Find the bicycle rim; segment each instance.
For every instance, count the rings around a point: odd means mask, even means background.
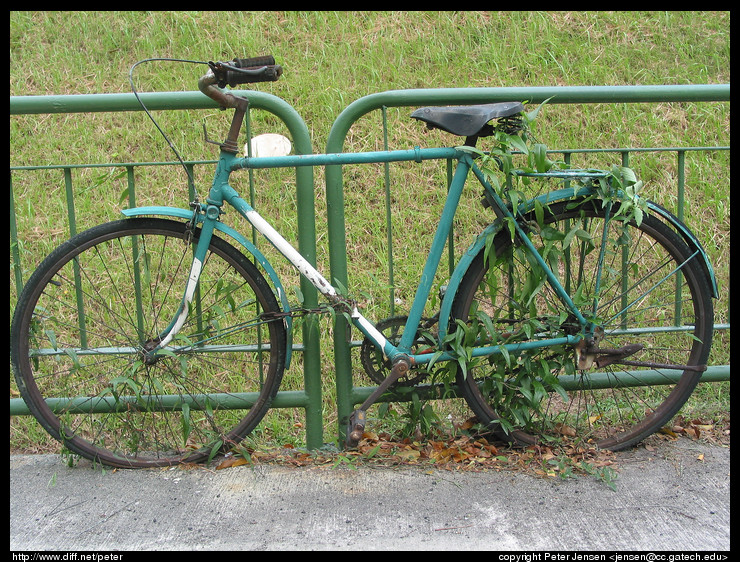
[[[170,220],[137,218],[105,224],[80,234],[53,252],[33,274],[19,300],[13,323],[11,353],[15,375],[23,398],[40,423],[70,451],[106,465],[121,467],[148,467],[202,461],[242,440],[263,418],[282,378],[285,359],[286,333],[281,321],[262,322],[260,314],[279,310],[269,284],[246,257],[220,238],[213,238],[188,318],[180,333],[155,360],[147,360],[142,350],[153,347],[179,307],[198,235],[197,229],[190,245],[186,243],[186,226]]]
[[[480,421],[504,437],[526,444],[569,441],[617,450],[637,443],[669,421],[690,396],[702,373],[692,367],[706,364],[711,344],[713,312],[706,276],[682,239],[662,221],[647,216],[640,226],[604,220],[604,211],[595,202],[554,204],[545,217],[545,228],[532,228],[528,234],[585,316],[593,316],[600,327],[598,348],[629,350],[630,355],[600,368],[597,361],[580,363],[572,345],[495,356],[477,361],[466,378],[458,375],[458,386]],[[495,238],[495,254],[486,265],[482,251],[466,273],[453,308],[453,316],[471,323],[483,316],[491,319],[495,330],[483,329],[480,334],[487,342],[512,343],[576,334],[576,320],[568,315],[541,272],[504,231]],[[602,266],[598,266],[604,224],[609,224]],[[521,223],[531,225],[537,217],[527,215]],[[553,233],[577,232],[571,238]]]

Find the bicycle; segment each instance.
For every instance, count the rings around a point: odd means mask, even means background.
[[[524,106],[519,102],[417,109],[410,117],[465,139],[465,146],[358,153],[238,157],[238,139],[249,100],[224,87],[279,79],[283,69],[270,56],[213,63],[199,81],[199,90],[235,113],[205,202],[191,202],[191,208],[147,207],[122,210],[125,218],[83,231],[52,252],[31,275],[18,300],[11,328],[11,361],[21,395],[42,426],[72,453],[115,467],[150,467],[204,461],[242,441],[261,421],[276,394],[289,358],[292,317],[304,311],[292,309],[273,267],[254,244],[220,219],[226,203],[268,240],[364,337],[361,362],[378,386],[346,422],[347,446],[354,446],[362,438],[368,408],[393,386],[420,384],[441,364],[455,372],[455,386],[484,428],[507,440],[530,444],[565,438],[615,450],[635,445],[674,416],[691,394],[705,368],[711,345],[716,284],[710,262],[696,236],[670,212],[655,203],[625,194],[609,182],[609,172],[590,170],[553,170],[518,174],[528,179],[550,178],[578,184],[519,201],[508,200],[478,165],[478,140],[503,130],[514,135],[521,128]],[[228,184],[231,173],[241,169],[452,159],[458,162],[409,314],[374,324],[363,315],[355,302],[332,285]],[[472,175],[484,189],[484,204],[495,212],[490,225],[475,238],[450,275],[438,312],[431,320],[422,316],[466,179]],[[640,202],[640,216],[624,212]]]

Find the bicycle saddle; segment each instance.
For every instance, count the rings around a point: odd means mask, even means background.
[[[519,102],[503,102],[488,104],[461,106],[439,107],[426,107],[415,110],[410,117],[426,122],[429,128],[438,128],[459,136],[470,136],[478,134],[485,125],[493,119],[508,117],[519,113],[524,110],[524,106]]]

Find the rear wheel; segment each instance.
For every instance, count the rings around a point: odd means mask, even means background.
[[[663,222],[649,215],[639,224],[607,221],[600,202],[558,203],[546,210],[539,225],[534,213],[521,219],[534,243],[581,312],[598,326],[592,341],[581,340],[580,353],[571,345],[530,349],[474,359],[465,377],[458,369],[457,385],[479,420],[500,435],[527,444],[565,438],[615,450],[635,444],[667,423],[687,400],[699,380],[709,355],[713,326],[713,310],[707,277],[699,262],[700,256],[690,251],[683,239]],[[504,229],[495,238],[491,255],[485,260],[484,249],[472,262],[461,283],[451,312],[469,328],[475,327],[479,344],[534,343],[538,340],[576,335],[581,331],[523,246]],[[602,238],[607,242],[600,260]]]
[[[18,300],[11,331],[11,358],[20,393],[41,425],[72,452],[115,467],[149,467],[201,461],[243,439],[260,422],[276,393],[283,374],[286,354],[286,330],[281,320],[266,321],[264,314],[280,310],[270,286],[249,259],[228,243],[214,235],[185,325],[173,341],[154,359],[149,353],[178,311],[198,237],[198,228],[189,243],[185,224],[163,219],[136,218],[107,223],[79,234],[51,253],[33,274]]]

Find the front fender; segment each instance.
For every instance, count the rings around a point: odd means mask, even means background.
[[[240,244],[248,253],[252,255],[268,276],[275,290],[281,306],[284,312],[289,312],[290,308],[285,290],[274,269],[268,260],[254,244],[233,228],[220,222],[216,222],[215,229],[232,238]],[[162,206],[148,206],[120,210],[127,217],[150,215],[172,217],[190,220],[193,216],[193,210]],[[290,367],[292,349],[292,320],[290,316],[285,316],[285,323],[287,331],[286,370]]]
[[[440,342],[446,337],[450,319],[451,308],[459,286],[472,261],[486,244],[486,239],[491,235],[496,235],[503,226],[503,221],[499,219],[485,228],[461,257],[452,274],[447,286],[440,309],[439,332]],[[692,251],[698,252],[701,257],[701,262],[711,288],[713,297],[718,299],[718,289],[715,275],[708,256],[698,239],[689,228],[674,215],[657,203],[647,200],[647,207],[652,214],[656,215],[669,224],[684,240]],[[564,200],[572,200],[594,195],[596,191],[587,187],[559,189],[529,200],[519,207],[520,214],[534,210],[534,201],[538,201],[544,205]]]

